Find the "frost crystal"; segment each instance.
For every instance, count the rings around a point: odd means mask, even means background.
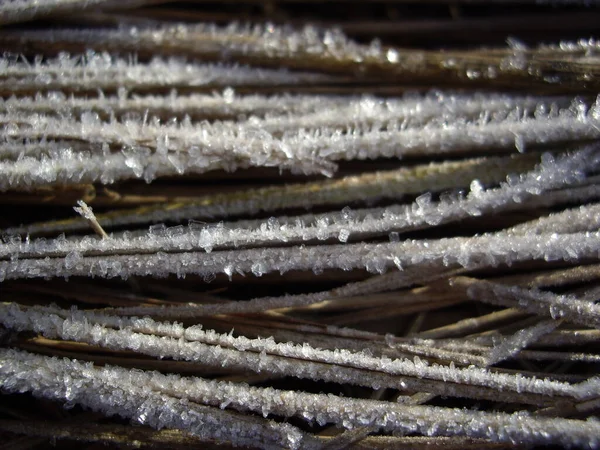
[[[336,16],[340,30],[304,25],[306,15],[319,22],[334,11],[327,2],[271,1],[266,8],[247,8],[261,25],[174,22],[216,13],[199,1],[193,11],[183,4],[150,0],[11,0],[0,3],[0,24],[0,44],[6,51],[0,58],[0,204],[8,207],[0,222],[0,387],[20,405],[0,421],[0,432],[14,448],[29,440],[76,440],[113,445],[169,448],[217,446],[272,449],[557,447],[600,449],[599,400],[600,286],[600,44],[595,38],[539,45],[555,36],[540,26],[497,47],[482,48],[478,40],[497,39],[495,6],[461,4],[461,32],[436,7],[411,14],[410,23],[395,30],[391,7],[387,33],[379,30],[380,9],[366,4]],[[550,2],[565,36],[587,28],[596,13],[581,9],[589,2]],[[528,5],[528,20],[546,22],[548,6]],[[228,8],[218,13],[220,23],[233,16]],[[358,43],[340,29],[362,36]],[[502,18],[502,27],[519,22]],[[283,20],[293,16],[295,28]]]

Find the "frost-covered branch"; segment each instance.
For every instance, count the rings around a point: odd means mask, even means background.
[[[600,125],[595,105],[588,112],[585,106],[579,110],[566,109],[556,114],[546,114],[533,118],[521,118],[519,113],[497,120],[482,119],[475,121],[457,119],[451,126],[444,121],[439,124],[434,122],[419,126],[389,125],[385,126],[351,127],[346,130],[328,128],[291,130],[278,137],[258,124],[221,122],[197,125],[187,120],[175,125],[163,125],[157,120],[132,119],[104,121],[95,113],[84,113],[76,120],[44,115],[16,113],[0,115],[0,122],[11,125],[5,127],[5,136],[14,154],[15,140],[63,139],[87,142],[91,145],[89,151],[78,152],[69,145],[61,145],[51,154],[39,157],[25,156],[15,161],[0,161],[0,169],[8,175],[0,185],[0,189],[28,188],[56,183],[95,182],[109,183],[127,178],[143,178],[149,181],[158,176],[188,173],[200,173],[217,169],[233,170],[250,167],[277,167],[299,173],[319,173],[330,175],[336,168],[335,161],[343,160],[453,154],[492,148],[517,149],[522,151],[531,144],[555,144],[560,142],[589,140],[600,137]]]
[[[250,215],[294,208],[308,208],[327,205],[344,205],[355,202],[365,202],[401,198],[406,195],[441,191],[465,186],[470,180],[477,179],[484,185],[500,182],[510,173],[519,172],[532,168],[534,161],[538,159],[536,154],[520,154],[507,157],[494,157],[470,159],[453,162],[433,163],[387,171],[368,173],[331,180],[268,187],[208,195],[186,202],[172,202],[127,210],[120,210],[97,215],[100,224],[105,228],[117,226],[150,223],[192,221],[191,228],[199,227],[193,220],[232,216]],[[75,218],[62,220],[58,224],[52,222],[26,225],[5,230],[7,235],[69,232],[85,229],[88,224]],[[278,216],[279,224],[295,222],[297,218],[304,222],[316,221],[316,214],[290,218]],[[247,221],[229,225],[246,228],[260,227],[261,221]]]
[[[338,29],[322,30],[309,25],[298,31],[286,26],[279,27],[269,23],[263,26],[234,24],[222,27],[211,24],[199,24],[189,25],[177,24],[156,27],[111,29],[70,29],[5,32],[0,35],[0,41],[16,46],[25,40],[31,46],[66,45],[82,49],[136,51],[154,53],[183,53],[204,59],[219,59],[224,55],[233,60],[275,66],[285,66],[343,74],[358,70],[367,75],[392,79],[396,82],[432,81],[438,84],[450,82],[468,84],[484,81],[491,85],[508,85],[517,81],[533,85],[552,86],[560,83],[581,88],[593,88],[597,72],[598,58],[593,52],[582,55],[569,49],[577,43],[560,43],[568,50],[562,55],[547,51],[548,47],[540,49],[529,49],[516,45],[494,51],[450,51],[440,52],[383,47],[378,40],[368,45],[359,44],[349,39]]]
[[[178,95],[174,91],[164,96],[148,96],[130,95],[123,87],[118,96],[106,96],[101,93],[91,98],[68,96],[61,92],[49,92],[46,96],[28,97],[13,97],[0,101],[0,112],[39,114],[76,115],[88,112],[96,112],[108,117],[136,113],[140,115],[183,118],[190,115],[194,120],[205,119],[233,120],[267,130],[273,133],[302,128],[312,129],[395,123],[402,123],[413,126],[433,121],[441,123],[447,121],[455,122],[458,118],[477,119],[482,116],[495,120],[520,113],[525,117],[545,114],[551,111],[556,112],[571,105],[575,109],[581,106],[581,100],[558,97],[513,96],[496,94],[479,94],[465,95],[442,91],[436,91],[422,95],[407,95],[402,98],[381,98],[370,96],[338,96],[322,97],[311,95],[236,95],[232,88],[227,88],[221,93],[206,94]]]
[[[458,221],[465,218],[526,207],[528,200],[534,199],[547,191],[585,180],[584,173],[595,169],[597,165],[595,150],[591,149],[561,157],[556,161],[549,155],[544,155],[542,162],[536,169],[518,177],[512,176],[509,181],[494,189],[484,190],[479,180],[472,181],[470,193],[464,197],[443,198],[437,202],[433,202],[428,194],[419,197],[414,204],[353,211],[346,207],[340,214],[325,213],[308,218],[304,216],[285,218],[282,224],[276,217],[265,222],[257,221],[246,223],[222,224],[216,227],[202,226],[192,223],[188,228],[181,226],[167,229],[155,226],[147,233],[129,234],[98,240],[89,237],[67,240],[62,239],[29,241],[6,245],[0,251],[0,259],[15,255],[25,258],[50,256],[55,257],[69,254],[94,255],[189,251],[201,249],[208,251],[231,247],[248,247],[306,242],[336,238],[345,243],[350,236],[370,236],[392,231],[403,232]],[[580,224],[574,231],[569,228],[564,232],[595,231],[599,214],[593,210],[581,209],[577,218],[588,220],[574,222]],[[522,227],[512,232],[523,234]],[[564,220],[562,215],[552,219]]]
[[[184,378],[140,371],[132,371],[115,367],[95,368],[88,364],[33,355],[21,352],[3,351],[3,378],[13,390],[22,389],[32,390],[33,380],[27,371],[43,369],[46,373],[44,378],[35,382],[34,393],[40,395],[44,386],[46,396],[62,398],[66,389],[64,380],[68,373],[70,379],[85,379],[78,389],[69,393],[77,400],[81,397],[97,400],[89,389],[89,375],[94,374],[94,387],[102,392],[113,386],[121,389],[122,394],[128,401],[131,393],[142,390],[134,386],[148,386],[146,404],[136,409],[138,422],[147,422],[158,428],[167,424],[172,426],[173,416],[165,414],[157,420],[152,415],[157,410],[162,410],[155,401],[163,399],[170,408],[177,404],[176,399],[181,396],[194,402],[264,414],[274,414],[285,417],[297,416],[321,424],[332,423],[351,428],[366,426],[404,433],[447,436],[464,436],[487,439],[498,442],[518,442],[533,444],[560,443],[569,446],[594,443],[600,428],[592,422],[535,417],[519,414],[488,413],[436,407],[399,405],[387,402],[346,398],[331,395],[315,394],[250,387],[233,383],[208,381],[197,378]],[[233,429],[222,428],[222,433],[234,442],[243,443],[248,429],[254,429],[266,445],[278,442],[295,449],[301,445],[306,448],[317,443],[289,425],[262,424],[258,418],[245,429],[240,424],[234,428],[240,434],[236,440],[231,439]],[[231,413],[215,411],[215,420],[210,424],[216,428],[219,421],[225,419],[221,425],[231,425]],[[177,427],[198,434],[193,420],[188,423],[183,422]],[[269,440],[260,432],[269,427],[276,434]],[[127,402],[120,412],[117,404],[113,408],[127,417]],[[202,436],[207,438],[212,430],[209,426]],[[200,409],[192,403],[192,411]],[[108,396],[107,404],[114,398]]]
[[[514,306],[536,314],[553,317],[552,319],[562,319],[574,323],[595,328],[600,328],[600,307],[590,302],[581,300],[571,296],[562,295],[531,289],[524,289],[514,286],[505,286],[490,282],[458,277],[456,283],[467,288],[467,294],[471,299],[504,306]]]
[[[261,86],[305,84],[331,81],[331,77],[313,73],[291,72],[284,69],[267,69],[221,63],[208,64],[206,63],[188,62],[184,59],[154,57],[147,63],[138,62],[136,57],[121,58],[108,53],[89,52],[84,54],[73,56],[64,52],[56,58],[31,63],[21,60],[17,57],[0,57],[0,90],[14,95],[20,92],[65,90],[77,92],[95,92],[99,89],[105,91],[118,91],[120,100],[125,100],[128,90],[136,91],[140,90],[145,91],[160,88],[174,89],[187,87],[204,88],[229,88],[239,86]],[[47,100],[62,98],[60,95],[50,93]],[[9,104],[19,100],[8,100]]]
[[[26,259],[0,262],[0,279],[83,276],[115,277],[148,276],[164,277],[172,273],[182,277],[188,274],[203,275],[208,282],[217,274],[227,275],[252,273],[257,276],[276,271],[283,273],[293,270],[311,270],[318,274],[327,269],[365,269],[372,273],[382,273],[392,267],[401,268],[410,266],[419,267],[432,265],[440,268],[462,266],[467,268],[481,266],[493,267],[504,264],[535,260],[576,260],[588,258],[598,258],[600,243],[598,231],[558,235],[554,233],[531,236],[518,236],[508,239],[504,233],[485,235],[468,238],[446,238],[438,240],[413,240],[383,244],[367,244],[325,245],[314,247],[261,248],[211,252],[192,252],[102,256],[85,256],[73,252],[62,258]]]
[[[561,325],[561,321],[553,320],[544,320],[531,327],[522,329],[510,336],[503,338],[500,343],[492,348],[488,357],[487,364],[492,365],[509,358],[513,357],[530,344],[536,342],[539,338],[552,332]]]
[[[95,369],[91,363],[81,363],[67,359],[48,358],[24,352],[0,349],[0,383],[4,392],[29,392],[37,397],[62,401],[72,405],[78,404],[107,415],[116,415],[159,429],[166,427],[184,430],[204,440],[231,443],[238,446],[251,446],[259,443],[267,448],[298,448],[303,444],[314,447],[315,439],[292,426],[233,413],[193,403],[186,399],[177,398],[154,390],[135,382],[135,377],[125,377],[127,372],[122,369]]]
[[[289,25],[190,24],[165,21],[188,14],[184,5],[116,14],[103,8],[169,0],[0,0],[0,23],[44,19],[26,26],[0,29],[0,46],[9,52],[0,58],[0,204],[18,205],[0,220],[0,386],[1,392],[50,400],[40,414],[64,404],[131,421],[148,434],[163,427],[211,446],[308,449],[424,447],[481,448],[516,445],[600,448],[600,427],[592,419],[600,404],[599,345],[600,337],[600,111],[600,44],[594,38],[537,46],[510,39],[504,48],[438,47],[411,38],[414,49],[354,41],[339,31],[301,25],[304,12]],[[319,1],[303,6],[274,1],[265,6],[265,16],[280,17],[301,10],[319,18]],[[77,408],[70,419],[46,426],[39,436],[66,437],[80,420]],[[69,438],[76,440],[92,429],[90,441],[111,441],[88,423]],[[347,30],[362,28],[363,18],[351,13]],[[23,431],[40,422],[35,412]],[[401,30],[400,41],[412,35],[411,27]],[[0,429],[21,431],[9,420]],[[249,8],[257,19],[263,5]],[[67,14],[88,8],[81,18]],[[203,16],[201,4],[192,19]]]
[[[39,307],[23,310],[15,305],[1,305],[1,323],[9,329],[34,331],[49,337],[83,342],[119,350],[132,350],[150,355],[192,361],[201,361],[206,364],[313,379],[380,387],[421,388],[425,385],[419,379],[441,382],[431,384],[430,389],[452,395],[471,396],[489,398],[482,389],[471,391],[459,388],[462,384],[522,393],[586,398],[593,395],[597,387],[571,385],[550,380],[529,379],[520,375],[495,373],[483,368],[470,367],[466,368],[430,364],[418,358],[404,359],[376,358],[364,352],[355,353],[345,350],[324,350],[316,349],[307,344],[277,343],[270,339],[251,339],[201,330],[200,326],[185,328],[178,324],[155,322],[151,319],[124,318],[80,311],[61,311],[51,307]],[[376,376],[381,373],[401,378]]]

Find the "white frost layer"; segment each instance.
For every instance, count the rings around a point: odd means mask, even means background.
[[[196,200],[177,204],[169,203],[126,210],[121,210],[117,213],[99,214],[98,221],[105,228],[123,225],[134,225],[147,223],[176,222],[188,222],[199,219],[206,220],[231,216],[255,215],[261,212],[270,212],[292,208],[310,208],[315,206],[348,204],[354,202],[366,203],[383,199],[399,200],[406,195],[430,191],[438,192],[467,186],[472,180],[477,179],[484,185],[493,185],[505,179],[508,174],[531,170],[534,161],[538,160],[538,154],[531,153],[499,157],[473,158],[457,161],[435,162],[392,170],[371,172],[348,176],[337,179],[250,189],[240,192],[205,195]],[[49,234],[88,229],[86,221],[74,219],[69,221],[37,223],[12,228],[2,233],[10,235],[42,232]],[[245,221],[233,226],[249,228],[260,226],[260,221],[250,222]],[[313,215],[295,216],[305,222],[313,219]],[[279,215],[278,220],[288,222],[296,220]],[[587,199],[580,196],[571,200],[581,202]]]
[[[0,258],[54,257],[71,255],[71,259],[78,256],[95,255],[192,251],[201,249],[209,252],[215,249],[234,247],[246,247],[336,239],[344,243],[352,236],[367,236],[391,232],[401,232],[434,226],[463,219],[523,207],[522,203],[543,195],[550,190],[585,181],[585,171],[595,170],[599,164],[594,148],[562,157],[557,160],[547,154],[542,157],[542,162],[534,171],[518,176],[512,176],[498,188],[484,190],[479,180],[472,181],[469,195],[445,197],[434,203],[429,194],[422,195],[412,205],[402,205],[353,211],[346,207],[340,214],[327,213],[313,216],[309,222],[305,217],[286,218],[282,224],[275,216],[269,220],[214,226],[205,226],[194,223],[187,227],[179,226],[168,228],[158,225],[151,227],[149,232],[125,233],[100,240],[90,237],[48,240],[44,239],[20,241],[18,237],[12,242],[0,248]],[[549,232],[564,228],[564,232],[592,231],[598,229],[593,225],[600,221],[598,208],[581,208],[578,212],[553,217],[532,228],[540,232],[549,225],[558,226],[566,220],[576,219],[580,226],[558,228]],[[515,234],[524,234],[529,229],[521,227],[510,231]]]
[[[78,253],[70,253],[65,258],[19,259],[8,261],[0,261],[0,280],[23,278],[84,276],[115,277],[143,276],[147,275],[161,277],[173,274],[183,277],[187,274],[203,275],[209,282],[217,274],[231,275],[252,273],[257,276],[276,271],[283,273],[293,270],[312,270],[317,274],[326,269],[365,269],[372,273],[382,273],[392,267],[397,268],[434,265],[441,267],[461,266],[466,267],[494,267],[499,265],[534,260],[560,260],[569,261],[590,258],[598,258],[600,254],[600,232],[585,232],[568,234],[546,234],[507,237],[505,233],[489,234],[466,238],[446,238],[438,240],[411,240],[381,244],[368,244],[324,245],[315,247],[263,248],[230,251],[165,253],[105,256],[83,256]]]
[[[379,123],[355,126],[350,123],[343,128],[323,127],[312,129],[297,128],[280,133],[272,133],[258,122],[192,124],[189,119],[173,124],[161,124],[159,120],[134,119],[103,121],[96,112],[87,112],[76,118],[61,118],[48,115],[16,113],[0,115],[0,122],[5,122],[4,139],[14,153],[17,140],[27,141],[64,139],[90,143],[90,150],[78,152],[68,144],[58,145],[51,154],[43,154],[39,157],[24,156],[15,161],[0,161],[0,168],[7,176],[0,180],[0,190],[30,188],[58,183],[88,183],[100,181],[105,184],[128,178],[144,178],[148,182],[158,176],[205,172],[216,169],[231,170],[252,167],[273,167],[298,173],[331,175],[337,168],[336,162],[342,160],[454,154],[477,150],[502,149],[525,151],[527,146],[596,139],[600,137],[600,118],[598,105],[589,106],[579,101],[573,108],[544,112],[533,117],[524,117],[520,109],[496,119],[487,116],[473,120],[457,118],[454,122],[432,121],[422,125],[408,126],[403,123]]]
[[[243,336],[235,337],[229,334],[220,334],[212,330],[204,330],[198,326],[184,327],[178,323],[156,322],[149,318],[126,318],[74,310],[68,311],[50,307],[37,307],[22,309],[17,304],[0,305],[0,322],[9,329],[35,331],[47,337],[78,341],[119,350],[132,350],[158,357],[170,357],[178,360],[201,361],[205,364],[267,372],[282,375],[355,384],[374,387],[395,387],[409,390],[419,378],[440,382],[429,387],[434,391],[454,395],[458,392],[468,397],[474,394],[442,383],[463,384],[497,390],[585,399],[598,393],[598,382],[591,379],[589,383],[582,383],[577,385],[516,375],[492,372],[484,368],[446,366],[428,363],[416,357],[412,359],[391,359],[387,357],[375,357],[365,352],[353,352],[344,349],[328,350],[314,348],[308,344],[278,343],[271,338],[250,339]],[[401,377],[384,379],[370,372],[365,374],[364,370]]]
[[[431,74],[433,64],[444,69],[448,76],[464,82],[486,80],[491,82],[500,77],[532,79],[540,83],[541,74],[552,67],[552,75],[543,77],[543,82],[550,84],[561,83],[566,74],[564,68],[543,60],[548,53],[565,53],[581,67],[580,77],[584,80],[594,78],[593,68],[598,58],[594,51],[598,46],[593,39],[576,42],[562,42],[555,48],[529,49],[513,40],[509,42],[510,48],[499,54],[490,64],[490,54],[483,60],[477,53],[449,52],[441,60],[437,53],[432,56],[430,52],[386,47],[376,40],[369,45],[359,44],[347,38],[339,29],[324,30],[311,26],[296,30],[286,26],[233,24],[223,27],[213,24],[171,25],[142,28],[134,27],[115,29],[69,29],[33,31],[18,30],[19,37],[33,43],[68,43],[81,48],[118,48],[123,50],[159,53],[164,47],[200,57],[221,57],[225,54],[229,60],[241,60],[280,66],[292,63],[294,67],[325,67],[329,70],[345,74],[354,68],[377,74],[381,72],[415,80]],[[564,80],[572,82],[572,76]],[[9,39],[15,37],[7,33]]]
[[[19,91],[52,91],[64,89],[77,91],[118,90],[120,100],[125,100],[127,90],[145,90],[162,87],[173,88],[190,86],[199,87],[233,87],[241,85],[259,86],[286,85],[327,81],[330,77],[318,74],[299,72],[291,72],[284,69],[268,69],[256,68],[244,65],[216,63],[208,64],[187,61],[183,59],[154,57],[147,63],[139,63],[134,55],[125,59],[106,53],[96,53],[91,51],[80,55],[72,55],[63,52],[56,59],[36,60],[31,63],[23,61],[16,57],[0,57],[0,86],[12,92]],[[49,94],[49,98],[56,98],[56,94]]]
[[[140,379],[135,378],[136,371],[128,372],[120,368],[106,369],[95,368],[92,363],[82,363],[67,359],[49,358],[24,352],[2,349],[0,353],[0,383],[5,392],[29,392],[37,397],[62,401],[71,406],[77,404],[109,416],[117,415],[157,429],[168,428],[181,429],[206,440],[214,440],[231,443],[235,446],[249,446],[258,445],[273,449],[284,448],[298,448],[304,445],[314,449],[314,439],[293,426],[237,414],[193,403],[186,398],[181,398],[154,391],[150,386],[139,383]]]
[[[222,93],[179,95],[174,91],[165,96],[151,96],[129,95],[126,89],[122,88],[117,96],[106,96],[102,93],[93,98],[68,96],[59,91],[33,97],[13,97],[0,100],[0,111],[7,113],[25,112],[31,114],[75,115],[95,111],[107,116],[136,113],[141,116],[166,115],[180,119],[189,114],[194,120],[198,118],[233,119],[273,132],[305,128],[342,127],[374,124],[403,123],[407,126],[427,123],[434,120],[439,123],[454,122],[459,118],[475,120],[484,116],[496,121],[511,115],[521,115],[525,117],[541,116],[551,111],[556,112],[570,105],[574,108],[580,107],[582,101],[563,97],[538,97],[475,93],[471,94],[456,94],[452,92],[436,91],[423,95],[406,95],[401,98],[381,98],[365,95],[361,96],[267,95],[236,95],[232,88],[226,88]]]
[[[515,286],[504,286],[499,284],[481,280],[468,283],[467,294],[471,299],[504,306],[515,306],[526,311],[557,319],[564,319],[570,322],[600,329],[600,307],[592,302],[579,299],[573,296],[555,294],[551,292],[545,292],[534,289],[525,289]]]
[[[535,342],[541,337],[550,333],[560,326],[561,321],[553,320],[544,320],[533,326],[522,329],[509,336],[502,339],[500,343],[494,346],[491,350],[488,356],[487,364],[492,365],[512,357],[531,344]]]
[[[349,429],[367,426],[394,432],[415,433],[431,436],[463,436],[488,439],[492,441],[536,445],[548,444],[597,448],[599,444],[600,426],[592,421],[585,421],[536,417],[524,413],[506,414],[423,406],[410,406],[378,401],[347,398],[330,395],[277,390],[270,388],[254,388],[243,384],[220,382],[112,367],[95,368],[89,363],[33,355],[28,353],[5,350],[0,352],[0,376],[6,389],[10,391],[30,391],[35,395],[81,403],[94,409],[130,417],[133,410],[138,421],[149,424],[157,428],[173,426],[198,433],[196,421],[187,419],[200,409],[193,402],[189,404],[191,411],[176,422],[174,415],[185,400],[244,411],[252,411],[263,415],[276,414],[285,417],[295,416],[321,424],[332,423]],[[258,420],[236,423],[225,413],[213,409],[215,419],[207,425],[201,436],[206,437],[220,424],[221,439],[230,440],[238,433],[234,443],[243,445],[248,431],[254,430],[263,445],[279,443],[294,448],[309,448],[315,445],[305,434],[286,424],[280,425],[270,422],[262,424]],[[124,405],[118,404],[114,395],[99,396],[111,388],[118,391]],[[146,394],[143,405],[133,405],[132,397],[138,396],[141,389]],[[167,413],[169,407],[174,409],[171,414]],[[156,419],[156,411],[163,411]]]

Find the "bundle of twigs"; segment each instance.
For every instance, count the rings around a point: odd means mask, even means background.
[[[600,100],[600,45],[595,39],[599,14],[594,2],[460,1],[303,2],[291,1],[209,3],[201,1],[14,0],[0,4],[0,128],[0,201],[2,205],[0,253],[0,433],[12,448],[42,448],[61,439],[61,446],[165,447],[340,448],[600,448],[600,352]]]

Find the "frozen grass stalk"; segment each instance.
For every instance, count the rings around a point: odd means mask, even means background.
[[[9,213],[0,216],[0,390],[12,396],[3,405],[0,425],[9,446],[28,444],[19,437],[178,448],[223,445],[248,448],[334,449],[409,448],[477,449],[525,447],[599,448],[600,343],[600,152],[600,46],[594,37],[565,42],[563,36],[585,35],[597,12],[575,2],[553,2],[552,12],[529,1],[526,17],[497,16],[504,3],[450,5],[461,26],[438,7],[395,21],[414,0],[338,12],[329,2],[270,2],[265,9],[241,0],[231,10],[251,12],[261,25],[233,23],[230,12],[158,1],[12,0],[1,5],[0,48],[0,206]],[[302,25],[337,17],[339,30]],[[505,31],[524,37],[493,44]],[[216,17],[221,24],[193,23],[198,17]],[[562,18],[547,28],[549,14]]]

